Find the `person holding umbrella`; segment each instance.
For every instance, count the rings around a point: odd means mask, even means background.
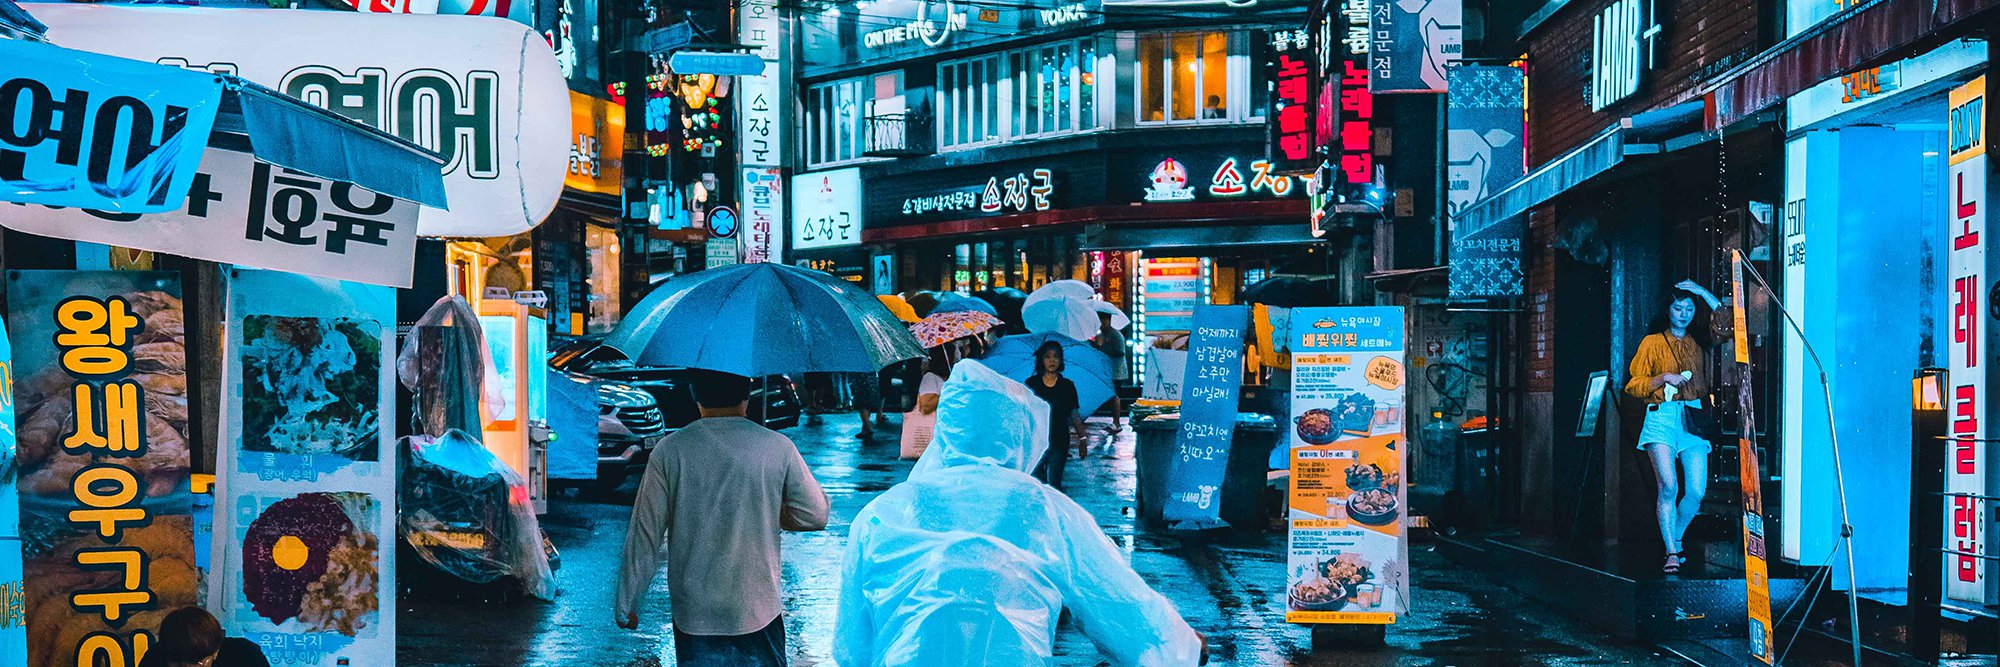
[[[1035,352],[1036,374],[1026,383],[1031,392],[1050,405],[1050,417],[1047,436],[1049,441],[1048,449],[1033,471],[1033,476],[1059,491],[1063,489],[1064,472],[1072,443],[1077,443],[1077,458],[1083,458],[1086,454],[1083,443],[1087,443],[1084,421],[1078,413],[1079,402],[1075,384],[1063,375],[1065,363],[1062,343],[1051,340],[1042,344]]]
[[[791,440],[746,418],[752,377],[805,372],[868,373],[923,353],[907,330],[878,299],[829,274],[773,263],[756,263],[702,271],[667,280],[639,303],[605,342],[641,365],[687,367],[702,418],[656,445],[635,501],[617,581],[613,615],[619,628],[636,629],[639,604],[657,571],[664,538],[677,663],[683,667],[786,665],[780,569],[781,532],[822,530],[828,522],[828,499]]]
[[[933,313],[910,327],[911,334],[926,351],[924,374],[919,384],[915,410],[905,415],[904,426],[906,432],[902,458],[918,459],[929,442],[929,424],[934,422],[934,415],[943,385],[949,379],[952,367],[961,360],[983,356],[986,351],[982,335],[1001,323],[997,317],[978,310],[962,310]]]

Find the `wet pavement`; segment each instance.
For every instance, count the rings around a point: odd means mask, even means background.
[[[1068,479],[1072,494],[1097,517],[1106,532],[1130,550],[1136,570],[1173,601],[1192,626],[1209,636],[1213,664],[1275,666],[1685,665],[1648,647],[1618,643],[1521,598],[1484,575],[1457,567],[1422,543],[1412,546],[1413,612],[1389,629],[1381,646],[1314,650],[1309,629],[1284,623],[1283,533],[1277,532],[1197,542],[1134,530],[1135,475],[1130,430],[1105,452],[1070,464]],[[556,498],[542,522],[562,556],[555,601],[496,596],[491,590],[462,587],[402,560],[398,656],[400,665],[593,665],[630,667],[673,664],[665,577],[659,577],[641,610],[641,630],[624,632],[613,624],[612,593],[634,482],[618,498]],[[787,429],[832,499],[832,522],[826,532],[788,535],[784,544],[786,625],[793,666],[829,666],[838,574],[848,519],[882,491],[906,476],[910,464],[898,460],[893,426],[865,445],[854,438],[858,423],[850,416],[831,416],[824,425]],[[1058,641],[1059,665],[1090,666],[1107,664],[1082,634],[1066,626]],[[1093,422],[1094,438],[1104,429]]]

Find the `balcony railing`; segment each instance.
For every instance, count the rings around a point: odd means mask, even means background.
[[[935,153],[935,134],[931,117],[927,114],[907,113],[873,115],[866,118],[867,132],[864,155],[875,157],[903,157],[927,155]]]

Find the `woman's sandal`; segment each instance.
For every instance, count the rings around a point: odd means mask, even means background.
[[[1664,574],[1678,574],[1682,565],[1681,552],[1671,552],[1668,553],[1662,570]]]

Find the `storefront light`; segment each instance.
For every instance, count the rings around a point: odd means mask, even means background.
[[[1942,389],[1948,375],[1948,370],[1936,368],[1926,368],[1918,371],[1912,382],[1912,399],[1913,411],[1943,411]]]

